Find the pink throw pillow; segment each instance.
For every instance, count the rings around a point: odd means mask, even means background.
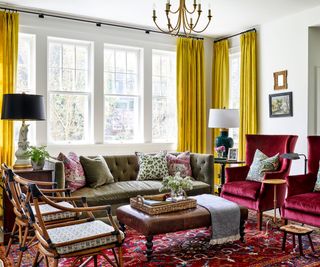
[[[62,153],[59,154],[57,159],[63,162],[64,166],[65,174],[66,187],[71,189],[72,193],[73,192],[85,186],[86,183],[84,171],[79,159],[77,155],[73,152],[69,152],[68,156],[67,156]]]
[[[181,177],[192,176],[192,171],[190,163],[190,152],[187,151],[182,153],[177,156],[171,154],[167,154],[166,158],[168,167],[169,175],[174,175],[178,172],[180,172],[180,175]]]

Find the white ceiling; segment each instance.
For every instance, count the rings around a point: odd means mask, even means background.
[[[278,18],[320,5],[320,0],[202,0],[203,14],[203,25],[206,20],[207,10],[210,2],[213,15],[213,20],[208,28],[203,35],[217,37],[233,34]],[[44,10],[48,11],[59,12],[117,22],[124,24],[140,25],[144,27],[153,28],[152,13],[153,5],[155,2],[159,24],[165,25],[164,9],[166,0],[69,0],[7,0],[7,2],[0,1],[0,4],[19,5],[17,6]],[[177,6],[178,0],[171,0],[173,8]],[[194,0],[186,0],[189,7]]]

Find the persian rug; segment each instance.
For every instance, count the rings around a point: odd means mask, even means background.
[[[265,228],[261,232],[256,229],[255,216],[253,213],[249,213],[249,217],[246,227],[245,244],[238,241],[221,245],[210,245],[211,232],[210,229],[203,228],[161,235],[154,237],[154,251],[152,260],[148,263],[144,254],[145,248],[145,242],[144,237],[140,235],[135,231],[131,229],[127,229],[127,235],[123,246],[124,252],[124,266],[127,267],[159,267],[163,266],[170,267],[214,267],[218,266],[227,267],[241,267],[250,266],[255,267],[284,266],[311,267],[320,266],[320,230],[316,228],[311,235],[316,252],[314,255],[310,248],[308,239],[303,236],[304,257],[300,257],[298,247],[293,250],[291,235],[287,239],[286,250],[284,253],[281,248],[283,234],[273,225],[270,226],[269,235],[265,236]],[[15,245],[14,250],[8,258],[4,259],[4,246],[0,247],[0,258],[5,261],[5,266],[8,267],[14,266],[12,262],[18,258],[17,245]],[[27,267],[31,266],[32,259],[35,254],[35,248],[31,248],[25,255],[22,266]],[[59,266],[68,267],[73,260],[72,258],[67,260],[60,260]],[[99,257],[99,267],[110,266],[105,260]],[[264,216],[264,227],[268,217]],[[113,253],[108,253],[111,259]],[[90,267],[94,267],[91,263]]]

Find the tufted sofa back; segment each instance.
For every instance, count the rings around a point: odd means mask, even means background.
[[[104,157],[111,172],[116,182],[121,181],[125,181],[136,180],[139,171],[138,158],[136,155],[109,155]],[[194,179],[200,181],[204,182],[208,184],[213,188],[213,155],[207,154],[201,154],[191,153],[191,162],[190,162]],[[65,180],[63,162],[51,159],[46,163],[46,167],[54,170],[54,176],[59,188],[64,188]],[[177,152],[172,154],[178,154]]]

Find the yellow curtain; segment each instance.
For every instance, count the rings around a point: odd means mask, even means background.
[[[253,134],[257,133],[257,83],[256,74],[257,70],[256,47],[256,32],[251,32],[245,33],[240,36],[241,59],[240,76],[240,118],[239,141],[239,156],[241,159],[245,159],[245,146],[246,148],[245,135],[248,134]]]
[[[229,47],[228,40],[225,40],[214,43],[213,68],[212,66],[213,74],[213,80],[212,97],[213,95],[212,104],[212,108],[228,108],[229,104]],[[220,172],[220,166],[217,164],[215,164],[214,169],[214,184],[219,184],[219,180],[218,175]],[[216,137],[220,134],[218,129],[212,129],[212,138],[213,142],[212,147],[212,153],[215,153],[214,149],[215,145],[215,141]]]
[[[0,111],[2,108],[2,99],[4,94],[12,93],[15,91],[16,79],[17,66],[18,52],[18,42],[19,20],[19,13],[6,12],[2,11],[0,13]],[[5,120],[0,120],[0,161],[1,163],[5,162],[8,166],[12,166],[13,160],[13,122]]]
[[[206,115],[206,97],[204,81],[204,52],[203,41],[189,38],[178,38],[177,43],[177,95],[178,117],[178,151],[186,151],[186,150],[197,153],[206,153],[206,130],[207,126]]]

